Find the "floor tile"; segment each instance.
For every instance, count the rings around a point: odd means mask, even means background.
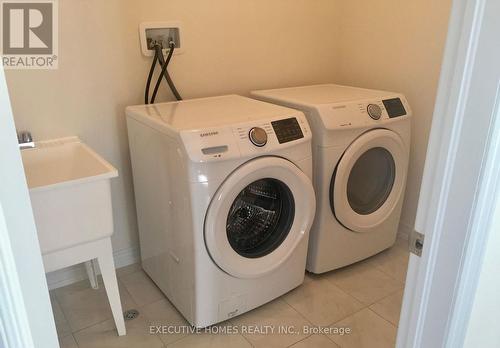
[[[120,280],[123,284],[132,297],[135,302],[138,306],[143,306],[159,300],[165,298],[164,294],[161,291],[154,283],[145,272],[141,270],[125,276],[120,278]]]
[[[313,335],[289,347],[292,348],[338,348],[339,346],[325,336],[323,335]]]
[[[240,328],[240,330],[257,327],[263,329],[267,328],[274,328],[274,333],[243,333],[246,339],[255,347],[286,347],[295,343],[308,336],[303,333],[303,327],[312,325],[290,306],[281,299],[280,298],[231,320],[232,323]],[[278,331],[280,327],[286,327],[290,328],[297,333],[292,334],[280,333]]]
[[[130,321],[126,321],[127,334],[124,336],[118,336],[116,330],[115,325],[113,320],[108,320],[75,333],[74,336],[79,348],[160,348],[164,347],[162,341],[156,336],[149,333],[149,326],[142,316]]]
[[[56,298],[72,331],[74,332],[106,320],[112,318],[112,314],[106,292],[104,286],[100,286],[97,290],[91,288],[87,281],[85,284],[75,284],[62,288],[56,290]],[[136,308],[136,304],[123,286],[119,282],[119,287],[122,306],[124,311],[132,308]]]
[[[365,304],[369,305],[377,301],[402,288],[404,284],[395,280],[385,273],[374,267],[370,262],[364,261],[345,268],[328,273],[325,278],[341,289]]]
[[[325,279],[317,278],[317,279],[304,284],[287,294],[282,298],[290,305],[314,325],[323,326],[330,325],[365,307],[362,303],[346,293]]]
[[[139,271],[142,270],[141,264],[139,263],[135,263],[130,265],[116,269],[116,274],[118,278],[124,277],[128,275]]]
[[[58,302],[54,291],[50,291],[50,299],[52,307],[57,333],[59,337],[63,337],[71,334],[72,331],[69,324],[66,319]]]
[[[189,327],[190,325],[170,302],[166,298],[140,308],[140,312],[144,317],[150,326],[161,326],[166,327],[166,329],[162,329],[164,333],[158,334],[158,337],[166,344],[173,342],[187,336],[188,333],[182,329]],[[177,327],[180,329],[174,330],[172,327]]]
[[[409,255],[406,244],[404,247],[400,244],[404,242],[397,242],[395,246],[380,253],[367,260],[372,263],[379,269],[391,277],[395,279],[400,282],[405,282],[409,258]],[[405,240],[404,243],[408,243]]]
[[[367,308],[366,308],[335,324],[333,327],[342,328],[350,328],[351,332],[347,334],[341,335],[335,334],[329,335],[330,339],[331,339],[343,348],[387,348],[394,347],[397,331],[396,327],[385,320]]]
[[[73,336],[71,334],[63,337],[61,337],[59,338],[59,342],[60,348],[78,348],[77,344]]]
[[[90,287],[90,283],[88,279],[84,279],[86,280],[79,281],[69,285],[52,290],[51,292],[55,294],[56,298],[64,294],[65,295],[70,295],[76,293],[80,291],[89,289]],[[98,279],[99,288],[103,288],[104,286],[102,279],[102,278],[99,274]]]
[[[306,272],[304,284],[282,297],[223,324],[237,327],[238,332],[233,334],[189,333],[190,326],[141,268],[140,264],[133,264],[117,270],[122,301],[124,310],[134,308],[140,310],[140,317],[127,322],[127,335],[118,338],[102,280],[99,276],[100,289],[94,291],[87,280],[51,291],[50,295],[61,348],[68,348],[175,347],[292,347],[296,348],[315,347],[366,347],[373,348],[394,346],[402,298],[408,255],[406,248],[407,241],[398,241],[392,248],[367,260],[340,270],[318,275]],[[349,334],[311,335],[303,331],[305,326],[316,326],[344,328],[348,327],[353,331]],[[295,334],[282,334],[242,333],[243,328],[265,327],[273,327],[276,332],[279,327],[293,327]],[[151,333],[150,325],[187,328],[183,332],[168,334]]]
[[[400,290],[395,293],[377,302],[370,306],[372,310],[393,324],[398,326],[399,322],[400,312],[402,304],[403,290]]]
[[[167,345],[167,348],[232,348],[236,347],[240,348],[244,348],[246,347],[251,348],[252,346],[242,335],[236,334],[207,334],[192,334],[186,337],[171,344]]]

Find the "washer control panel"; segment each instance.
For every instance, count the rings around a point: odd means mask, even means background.
[[[277,137],[279,143],[282,144],[291,141],[300,139],[304,137],[303,133],[298,121],[296,117],[286,118],[288,119],[279,120],[271,122],[271,124]]]
[[[290,146],[294,146],[298,142],[303,142],[310,141],[311,137],[311,132],[305,116],[298,111],[294,116],[275,117],[268,120],[246,122],[228,126],[205,129],[182,131],[180,134],[189,157],[196,162],[204,162],[222,160],[231,158],[251,156],[257,154],[270,153],[276,150]]]
[[[252,143],[256,146],[261,147],[265,146],[267,143],[268,137],[266,132],[263,128],[259,127],[252,127],[249,132],[249,138]]]

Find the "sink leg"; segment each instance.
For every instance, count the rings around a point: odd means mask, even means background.
[[[94,260],[90,260],[86,262],[85,261],[85,266],[88,277],[92,288],[94,289],[98,289],[99,287],[96,269],[95,265]]]
[[[117,330],[119,336],[125,335],[126,331],[120,297],[117,279],[116,276],[111,243],[110,239],[108,238],[102,242],[106,243],[103,250],[97,258],[103,279],[106,291],[112,312]]]

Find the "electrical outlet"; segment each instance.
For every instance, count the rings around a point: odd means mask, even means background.
[[[141,23],[139,27],[140,40],[142,53],[146,56],[154,56],[154,44],[159,42],[162,46],[165,54],[168,50],[170,41],[173,41],[175,45],[174,55],[182,53],[184,49],[181,39],[182,28],[181,27],[181,23],[177,21],[171,21],[167,22],[149,22]]]

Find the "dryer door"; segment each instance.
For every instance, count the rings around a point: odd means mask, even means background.
[[[352,143],[347,149],[340,160],[331,181],[330,194],[331,208],[338,221],[350,230],[358,232],[366,232],[384,222],[396,206],[403,192],[406,180],[408,161],[407,152],[401,139],[396,133],[385,129],[376,129],[363,134]]]
[[[258,277],[273,271],[289,258],[303,238],[307,238],[315,211],[315,198],[311,181],[300,169],[287,160],[276,157],[262,157],[246,163],[234,171],[224,182],[214,196],[207,212],[205,223],[205,240],[208,251],[216,264],[223,270],[233,276],[245,278]]]

